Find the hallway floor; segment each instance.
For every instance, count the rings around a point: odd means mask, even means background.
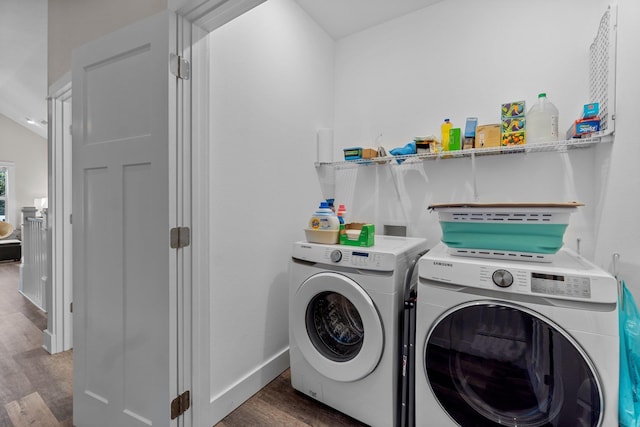
[[[20,262],[0,263],[0,427],[72,427],[73,399],[73,351],[69,351],[50,356],[42,347],[42,332],[46,327],[46,315],[18,292]],[[290,384],[289,369],[221,421],[214,427],[277,427],[291,426],[302,427],[360,427],[364,425],[294,390]]]
[[[0,426],[12,426],[16,427],[29,426],[72,426],[72,352],[69,351],[50,356],[42,347],[42,332],[46,327],[47,320],[46,315],[18,292],[20,262],[0,263]]]

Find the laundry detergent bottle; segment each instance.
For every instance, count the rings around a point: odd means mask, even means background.
[[[450,151],[450,131],[453,126],[449,118],[445,118],[443,123],[441,125],[441,143],[442,151]]]
[[[309,229],[316,230],[339,230],[340,223],[338,218],[329,205],[326,201],[322,201],[317,209],[312,216],[309,222]]]

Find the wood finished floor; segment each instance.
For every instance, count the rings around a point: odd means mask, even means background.
[[[72,427],[73,379],[73,355],[72,350],[50,356],[42,347],[42,332],[46,327],[46,314],[38,309],[18,292],[20,262],[0,262],[0,427]],[[289,369],[287,370],[221,421],[214,427],[277,427],[293,426],[298,427],[363,427],[363,424],[320,403],[291,388]]]
[[[18,292],[20,262],[0,262],[0,427],[44,426],[72,426],[72,351],[50,355],[42,348],[42,332],[46,327],[46,315]]]

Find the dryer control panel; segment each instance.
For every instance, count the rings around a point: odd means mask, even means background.
[[[531,272],[531,288],[532,292],[556,296],[565,296],[577,298],[591,298],[591,282],[589,278],[576,276],[548,274]]]
[[[419,260],[419,280],[429,280],[458,287],[475,288],[514,294],[526,294],[562,300],[587,301],[594,303],[616,303],[618,296],[617,284],[615,278],[583,258],[563,248],[556,255],[555,261],[551,263],[541,263],[484,259],[449,255],[445,247],[436,247]]]

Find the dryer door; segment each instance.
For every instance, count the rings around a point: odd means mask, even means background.
[[[600,426],[603,414],[603,397],[600,381],[589,358],[572,337],[551,321],[526,308],[509,303],[485,301],[469,303],[450,310],[435,322],[427,338],[423,360],[428,382],[439,403],[452,419],[462,426],[491,427],[497,426],[560,427],[566,426],[589,427]]]
[[[323,272],[310,277],[302,283],[291,300],[292,308],[290,321],[292,332],[301,352],[308,363],[324,376],[333,380],[346,382],[358,380],[368,375],[375,369],[382,355],[384,340],[382,322],[372,299],[355,281],[346,276],[332,272]]]

